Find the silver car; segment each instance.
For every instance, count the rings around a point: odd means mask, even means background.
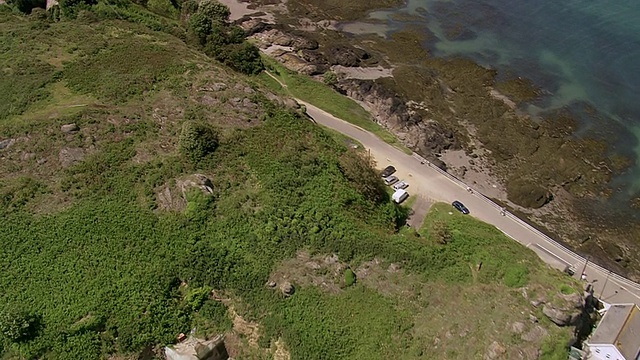
[[[393,189],[396,190],[405,189],[410,185],[407,183],[403,180],[403,181],[398,182],[393,185]]]
[[[396,176],[388,176],[383,179],[386,185],[391,185],[395,183],[399,180]]]

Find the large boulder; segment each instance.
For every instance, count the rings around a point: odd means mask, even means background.
[[[545,304],[542,310],[544,315],[550,320],[554,323],[559,326],[566,326],[573,325],[579,317],[580,313],[570,310],[561,309],[549,304]]]
[[[553,199],[553,195],[546,189],[542,186],[534,183],[530,180],[518,178],[516,179],[510,179],[507,183],[507,187],[508,199],[514,203],[523,207],[536,209],[542,207]]]
[[[325,54],[328,60],[330,65],[339,65],[347,67],[352,67],[359,66],[363,60],[367,60],[370,56],[365,50],[349,46],[339,45],[331,47],[327,50]]]
[[[506,348],[501,344],[496,341],[494,341],[488,348],[484,356],[484,360],[492,360],[501,358],[506,352]]]
[[[290,282],[286,281],[285,281],[280,288],[283,294],[287,297],[288,297],[294,294],[295,290],[295,288]]]
[[[61,126],[61,131],[64,133],[73,133],[79,131],[79,127],[77,124],[73,123],[69,124],[66,124]]]
[[[9,139],[7,139],[0,141],[0,150],[2,150],[8,148],[15,143],[16,140],[11,138]]]

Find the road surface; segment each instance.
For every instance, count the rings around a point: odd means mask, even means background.
[[[456,199],[462,202],[469,208],[472,216],[495,226],[508,236],[534,251],[544,262],[562,271],[568,264],[576,268],[576,277],[579,278],[586,261],[579,256],[565,249],[533,229],[527,226],[510,214],[502,215],[500,209],[475,192],[469,192],[466,186],[446,176],[414,155],[409,155],[386,143],[371,133],[347,122],[337,118],[310,104],[297,100],[306,106],[307,114],[313,118],[317,123],[340,132],[358,141],[368,150],[380,169],[390,165],[396,166],[397,171],[396,176],[407,181],[411,185],[407,190],[411,194],[449,203]],[[608,303],[631,303],[640,304],[640,285],[616,275],[610,275],[609,271],[589,262],[585,270],[587,281],[592,282],[596,296]]]

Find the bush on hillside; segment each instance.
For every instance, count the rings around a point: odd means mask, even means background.
[[[20,342],[28,340],[36,336],[38,331],[39,323],[38,317],[30,313],[19,311],[3,311],[0,315],[0,334],[11,342]]]
[[[216,130],[212,127],[210,125],[198,122],[188,121],[183,124],[181,135],[179,139],[179,150],[191,163],[197,163],[216,150],[218,146],[218,135]]]
[[[384,185],[378,174],[373,169],[372,165],[369,160],[352,150],[348,150],[341,155],[339,159],[339,168],[341,172],[354,188],[361,193],[367,198],[372,200],[377,203],[385,201],[388,196]]]
[[[230,11],[228,7],[215,0],[206,0],[201,2],[198,8],[198,12],[205,15],[212,21],[225,22],[227,21],[230,15]]]
[[[354,285],[356,281],[356,276],[354,272],[349,268],[348,267],[345,271],[344,275],[345,277],[345,285],[348,287]]]
[[[44,9],[46,6],[46,0],[7,0],[7,4],[14,7],[19,11],[25,14],[30,14],[34,8],[40,8]]]

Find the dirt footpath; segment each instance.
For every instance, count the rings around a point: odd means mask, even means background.
[[[424,221],[425,217],[431,206],[435,201],[423,195],[415,194],[415,201],[412,206],[413,213],[409,216],[407,220],[407,224],[417,230],[420,229]]]

